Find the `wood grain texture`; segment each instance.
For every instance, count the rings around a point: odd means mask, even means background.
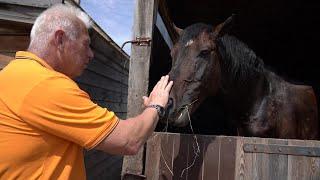
[[[129,79],[128,98],[128,116],[131,117],[138,115],[142,110],[142,96],[148,95],[149,73],[151,53],[152,42],[150,46],[142,46],[132,45],[130,61]],[[143,0],[137,0],[136,3],[134,18],[133,37],[147,37],[152,38],[155,21],[156,14],[157,10],[157,0],[151,0],[147,1]]]
[[[142,104],[142,97],[148,94],[149,74],[150,63],[151,53],[151,46],[139,46],[132,44],[130,62],[128,86],[128,106],[127,104],[128,114],[127,112],[128,117],[133,117],[141,113],[143,109]],[[152,38],[156,15],[158,0],[137,0],[135,4],[134,24],[133,29],[133,37],[147,37]],[[134,167],[129,163],[124,163],[122,167],[123,171],[122,176],[126,172],[137,174],[143,174],[143,151],[139,156],[135,156],[134,162],[138,165]],[[130,161],[131,157],[125,156],[124,162]]]
[[[320,157],[313,157],[289,155],[285,154],[253,152],[244,152],[243,147],[246,143],[254,144],[275,145],[283,146],[290,145],[298,145],[306,148],[320,146],[320,141],[297,140],[248,137],[209,136],[203,135],[197,135],[198,142],[200,147],[201,153],[193,167],[190,168],[184,172],[182,177],[180,177],[183,170],[191,164],[194,156],[192,143],[194,142],[193,135],[169,133],[158,133],[150,141],[147,146],[152,146],[147,148],[152,149],[152,153],[147,154],[147,160],[146,164],[154,164],[145,167],[148,174],[147,179],[160,179],[171,180],[182,179],[195,180],[199,179],[204,180],[220,180],[224,179],[247,180],[320,180]],[[173,176],[168,170],[173,170]]]
[[[1,2],[11,4],[21,5],[26,6],[39,7],[43,8],[47,8],[53,5],[54,4],[58,3],[62,3],[64,1],[60,0],[44,0],[46,1],[42,0],[22,0],[24,1],[18,0],[1,0]]]
[[[15,52],[21,50],[25,50],[28,48],[29,42],[29,37],[27,36],[8,35],[7,35],[0,35],[0,51],[3,52]]]
[[[2,54],[0,51],[0,70],[4,68],[13,58],[14,60],[14,56],[8,56],[6,52],[6,54]]]

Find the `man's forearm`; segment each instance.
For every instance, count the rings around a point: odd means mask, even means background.
[[[152,108],[147,108],[141,114],[136,117],[131,119],[134,123],[132,131],[132,135],[128,144],[130,146],[136,146],[137,150],[145,143],[148,138],[153,132],[157,124],[159,117],[158,119],[158,114],[156,109]]]

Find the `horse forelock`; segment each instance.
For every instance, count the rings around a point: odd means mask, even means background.
[[[184,29],[184,30],[180,37],[179,42],[181,45],[185,46],[190,45],[187,43],[189,43],[195,39],[197,37],[203,32],[205,31],[209,33],[210,32],[212,32],[213,28],[212,26],[202,23],[196,23]]]

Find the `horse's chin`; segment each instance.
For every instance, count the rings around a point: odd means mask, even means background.
[[[185,109],[176,114],[176,116],[172,119],[171,124],[176,127],[183,127],[187,126],[189,122],[189,118],[188,111]]]

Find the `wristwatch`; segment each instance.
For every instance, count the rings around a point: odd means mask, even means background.
[[[159,105],[154,104],[146,106],[146,108],[155,108],[157,110],[159,118],[161,119],[162,118],[165,116],[165,111],[164,107],[163,107]]]

